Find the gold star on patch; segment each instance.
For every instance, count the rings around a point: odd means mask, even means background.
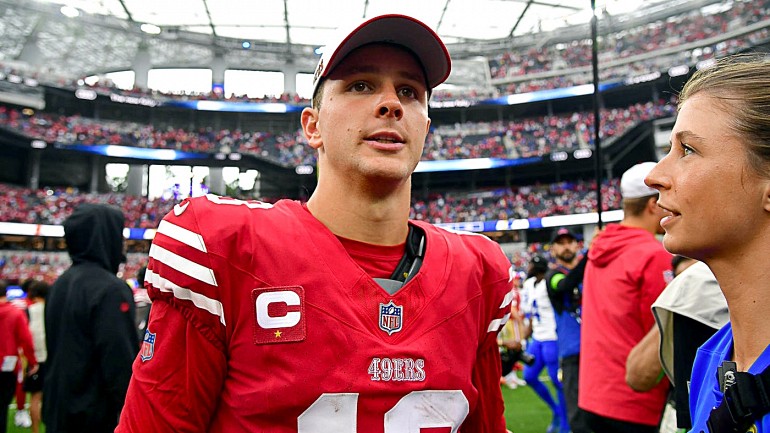
[[[278,330],[274,333],[275,337],[276,338],[281,338],[282,334],[280,330]]]

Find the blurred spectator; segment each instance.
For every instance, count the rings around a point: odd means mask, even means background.
[[[551,242],[550,254],[555,263],[547,273],[545,279],[548,296],[555,313],[559,361],[562,374],[561,381],[563,386],[570,429],[573,433],[590,433],[586,420],[586,415],[578,406],[579,373],[581,328],[582,284],[587,255],[581,256],[577,236],[567,228],[559,228],[555,232]]]
[[[45,364],[47,357],[44,314],[45,306],[45,302],[49,289],[49,285],[43,281],[35,280],[30,280],[28,287],[28,297],[32,303],[28,306],[29,322],[29,327],[33,338],[35,354],[38,361],[39,369],[33,374],[29,374],[24,383],[24,391],[30,393],[30,425],[32,433],[39,433],[41,424],[42,416],[41,412],[43,384],[45,373]]]
[[[131,374],[131,365],[140,347],[134,324],[135,310],[132,293],[127,284],[115,275],[124,257],[124,245],[122,233],[124,222],[123,214],[114,207],[84,203],[80,205],[64,223],[65,239],[73,264],[54,284],[48,299],[45,314],[46,336],[48,353],[43,398],[43,417],[48,433],[103,432],[111,431],[116,427]]]
[[[651,306],[671,278],[671,256],[654,236],[663,232],[659,222],[667,214],[657,204],[657,191],[645,185],[644,179],[654,166],[652,161],[631,166],[621,177],[624,217],[620,224],[608,224],[602,233],[593,242],[588,255],[584,278],[579,378],[579,407],[587,412],[588,424],[594,432],[641,433],[656,433],[665,402],[669,384],[663,383],[644,394],[636,392],[626,384],[626,363],[629,351],[644,337],[654,324]]]
[[[526,338],[524,334],[525,330],[524,317],[520,307],[520,289],[521,279],[516,276],[513,292],[513,299],[511,305],[511,315],[509,319],[500,331],[498,335],[498,344],[500,351],[502,366],[502,371],[501,384],[513,389],[526,385],[526,382],[518,376],[517,368],[520,361],[530,365],[534,359],[525,353],[525,342]]]
[[[715,277],[707,265],[702,262],[676,255],[672,262],[676,278],[666,288],[653,305],[652,309],[657,321],[657,329],[661,335],[658,356],[662,367],[674,387],[674,397],[676,412],[676,427],[688,430],[692,428],[690,413],[688,384],[697,349],[730,319],[725,298]]]
[[[561,382],[558,374],[559,364],[556,324],[554,310],[549,299],[546,286],[545,276],[549,268],[547,258],[536,254],[531,260],[526,280],[523,285],[521,300],[522,310],[529,321],[529,332],[525,333],[532,335],[526,352],[534,358],[534,362],[524,368],[524,380],[532,389],[549,407],[553,414],[552,421],[548,428],[547,433],[566,432],[570,430],[567,417],[566,403]],[[545,367],[557,394],[558,403],[554,400],[550,390],[541,382],[539,375]]]
[[[0,408],[0,433],[5,433],[8,425],[7,419],[9,407],[15,393],[17,382],[17,368],[20,352],[27,360],[28,374],[36,374],[38,366],[33,345],[32,336],[24,313],[9,302],[6,293],[8,285],[6,281],[0,279]]]

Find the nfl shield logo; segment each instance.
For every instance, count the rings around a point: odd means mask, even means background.
[[[149,360],[153,357],[156,334],[150,332],[148,328],[145,332],[145,334],[140,351],[140,356],[142,361],[144,362]]]
[[[401,330],[402,328],[403,306],[396,306],[392,300],[387,304],[380,303],[379,324],[380,329],[386,332],[390,335]]]

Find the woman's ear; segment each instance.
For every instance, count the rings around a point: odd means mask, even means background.
[[[307,107],[303,109],[301,116],[301,123],[304,135],[310,146],[314,149],[319,149],[323,144],[319,128],[319,113],[317,109]]]
[[[767,179],[763,180],[764,185],[763,196],[763,207],[766,212],[770,212],[770,179]]]

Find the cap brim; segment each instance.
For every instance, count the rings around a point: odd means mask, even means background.
[[[574,234],[570,232],[571,233],[564,233],[558,234],[552,238],[551,244],[556,242],[560,239],[564,237],[569,237],[573,239],[577,240],[577,238]]]
[[[313,84],[313,94],[321,79],[326,76],[352,51],[362,46],[372,43],[388,43],[403,46],[413,52],[422,65],[426,76],[426,82],[430,89],[434,88],[445,81],[449,76],[451,69],[451,60],[448,51],[438,35],[429,27],[420,21],[408,16],[392,14],[378,16],[367,20],[351,31],[339,42],[335,45],[327,46],[317,68]]]

